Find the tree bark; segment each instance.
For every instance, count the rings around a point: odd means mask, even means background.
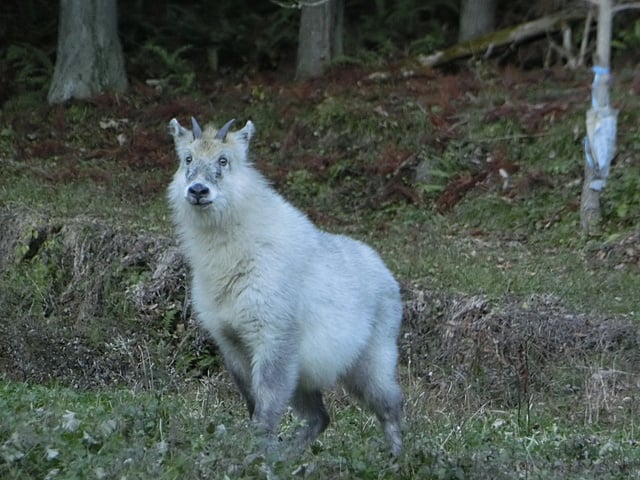
[[[592,89],[592,108],[587,114],[587,131],[589,131],[589,122],[594,120],[589,116],[606,115],[617,115],[616,111],[610,109],[609,87],[610,73],[609,75],[613,8],[612,0],[599,0],[598,7],[598,19],[596,52],[593,64],[604,72],[596,75]],[[600,189],[592,188],[591,182],[598,177],[596,169],[599,162],[605,159],[598,159],[594,153],[592,162],[585,161],[585,176],[581,198],[580,221],[582,231],[588,235],[598,233],[601,219],[600,194]]]
[[[307,5],[303,5],[301,14],[297,55],[296,78],[301,79],[312,78],[322,75],[332,60],[343,53],[344,0],[325,0],[324,2]]]
[[[588,235],[592,235],[598,233],[601,216],[599,194],[600,192],[591,188],[591,183],[594,179],[594,173],[592,168],[585,161],[585,167],[584,169],[585,175],[581,197],[580,208],[580,222],[582,231]]]
[[[48,96],[49,104],[60,103],[72,98],[85,99],[106,91],[123,92],[127,87],[127,81],[122,50],[117,31],[117,0],[60,0],[60,10],[57,55],[55,68]]]
[[[496,0],[462,0],[459,21],[459,28],[458,41],[460,42],[471,39],[490,32],[494,30],[495,24]]]

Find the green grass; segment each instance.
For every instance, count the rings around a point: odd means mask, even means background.
[[[209,382],[195,383],[179,393],[119,390],[100,392],[80,392],[64,388],[0,382],[0,405],[5,412],[12,412],[0,426],[0,475],[6,479],[55,478],[185,478],[270,478],[266,472],[286,478],[295,471],[311,478],[424,478],[429,479],[486,478],[530,478],[575,479],[596,476],[600,478],[639,478],[640,457],[636,437],[637,424],[633,418],[612,428],[600,423],[590,424],[582,418],[584,411],[571,412],[578,418],[568,421],[541,399],[533,399],[528,418],[521,412],[481,406],[472,411],[467,410],[462,397],[447,407],[417,385],[409,389],[405,438],[406,450],[398,460],[391,460],[381,444],[381,433],[377,422],[337,394],[329,395],[329,409],[334,421],[322,437],[300,458],[267,464],[238,401],[225,385],[214,379]],[[288,438],[296,424],[289,419],[284,425],[281,437]]]
[[[455,111],[431,81],[414,80],[405,91],[397,80],[380,84],[363,82],[355,93],[349,76],[342,86],[339,74],[323,94],[290,93],[287,85],[233,85],[216,101],[215,118],[252,118],[258,128],[253,155],[281,192],[330,231],[349,234],[375,245],[408,292],[423,289],[435,299],[413,331],[405,331],[401,381],[406,393],[405,452],[398,460],[389,459],[377,421],[337,390],[326,397],[333,423],[308,452],[297,458],[267,465],[239,397],[191,322],[184,290],[185,279],[159,289],[142,311],[132,301],[132,292],[153,280],[153,256],[140,240],[171,234],[164,191],[172,175],[170,139],[161,135],[119,151],[113,147],[115,132],[96,127],[103,118],[131,118],[124,132],[132,139],[138,127],[158,133],[169,118],[155,118],[141,106],[156,100],[135,98],[114,106],[73,103],[50,114],[34,142],[28,139],[17,112],[4,111],[0,128],[0,205],[32,213],[36,223],[78,224],[73,231],[52,234],[32,259],[24,260],[35,225],[28,222],[17,246],[19,255],[2,271],[0,305],[0,361],[24,360],[23,370],[0,373],[0,479],[134,478],[322,478],[527,479],[640,478],[637,387],[637,334],[604,348],[556,352],[526,351],[528,383],[517,383],[520,373],[512,355],[518,346],[501,344],[473,322],[477,310],[452,320],[450,305],[472,298],[486,299],[488,309],[537,308],[536,298],[555,298],[568,318],[587,316],[595,332],[619,319],[638,325],[640,280],[636,265],[596,265],[593,260],[606,242],[632,233],[639,222],[637,134],[631,127],[636,98],[628,95],[619,133],[619,157],[602,197],[604,219],[601,236],[582,238],[576,208],[581,190],[583,107],[538,118],[532,105],[548,103],[545,88],[530,82],[522,88],[505,89],[491,71],[471,101],[449,77]],[[449,211],[436,214],[433,205],[455,175],[477,171],[488,156],[500,157],[519,166],[507,193],[495,177],[471,190]],[[387,195],[387,187],[401,161],[412,153],[438,171],[427,186],[414,185],[410,172],[395,181],[415,191],[417,203]],[[60,135],[66,152],[41,158],[28,154],[37,143]],[[116,375],[72,387],[74,376],[101,365],[115,367]],[[503,104],[521,109],[488,122],[486,113]],[[33,356],[55,351],[62,360],[54,365],[39,365]],[[116,256],[97,248],[116,239],[107,225],[117,229]],[[284,439],[291,437],[297,423],[288,415],[281,430]],[[25,106],[31,122],[40,115],[37,105]],[[99,294],[94,302],[87,279],[97,280]],[[39,385],[29,367],[50,374]],[[87,150],[104,153],[85,159]],[[457,345],[447,332],[462,336]],[[501,365],[481,364],[490,357]],[[541,122],[534,132],[528,120]],[[76,231],[84,241],[72,243]]]
[[[586,259],[593,244],[574,233],[577,226],[577,212],[566,212],[560,222],[547,228],[536,226],[534,220],[522,227],[526,213],[514,211],[518,208],[499,198],[488,197],[470,200],[446,218],[429,212],[410,210],[400,211],[393,221],[381,218],[370,219],[373,224],[385,222],[372,232],[355,232],[366,240],[376,245],[400,278],[410,279],[423,286],[473,295],[484,294],[495,300],[511,294],[524,299],[529,295],[553,293],[578,311],[604,314],[623,313],[640,320],[640,311],[637,293],[640,289],[640,278],[632,268],[594,269]]]
[[[65,218],[80,216],[110,219],[122,226],[169,230],[169,226],[167,206],[163,189],[157,188],[146,195],[138,191],[128,191],[123,186],[131,185],[131,177],[137,177],[136,183],[143,185],[150,183],[156,185],[159,181],[159,173],[142,174],[128,170],[122,170],[110,173],[108,182],[89,179],[71,179],[53,184],[22,168],[13,165],[5,170],[6,176],[0,184],[0,205],[24,206],[52,217]],[[135,188],[139,185],[133,184],[130,188]]]

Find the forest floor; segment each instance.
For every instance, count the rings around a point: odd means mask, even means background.
[[[612,89],[613,106],[620,109],[617,156],[602,198],[603,221],[600,234],[584,237],[579,228],[585,110],[590,106],[591,72],[558,68],[532,71],[480,63],[454,69],[426,71],[397,65],[378,69],[338,67],[318,81],[294,82],[272,73],[249,78],[199,78],[195,87],[181,92],[180,79],[132,80],[129,94],[47,107],[42,93],[16,96],[0,109],[0,412],[0,478],[7,478],[344,478],[640,478],[640,348],[640,74],[637,68],[619,65]],[[333,424],[304,456],[268,465],[258,453],[243,407],[214,349],[190,314],[187,276],[168,218],[165,191],[177,164],[166,125],[173,116],[186,125],[193,114],[201,123],[252,120],[258,129],[251,148],[254,162],[280,192],[324,229],[354,236],[377,248],[402,285],[405,304],[400,373],[406,395],[405,452],[397,461],[387,457],[376,421],[338,389],[327,397]],[[281,437],[289,437],[297,422],[287,416]]]

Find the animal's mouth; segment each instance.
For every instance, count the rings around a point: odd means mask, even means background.
[[[197,207],[204,207],[209,205],[213,203],[213,201],[208,199],[201,199],[189,197],[188,199],[187,199],[190,204]]]

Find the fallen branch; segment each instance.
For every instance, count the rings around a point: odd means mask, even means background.
[[[496,31],[476,38],[459,43],[445,50],[429,55],[419,55],[417,60],[423,67],[431,67],[483,52],[484,56],[489,56],[495,47],[519,42],[562,29],[567,22],[586,18],[588,9],[567,11],[547,16],[515,26]]]

